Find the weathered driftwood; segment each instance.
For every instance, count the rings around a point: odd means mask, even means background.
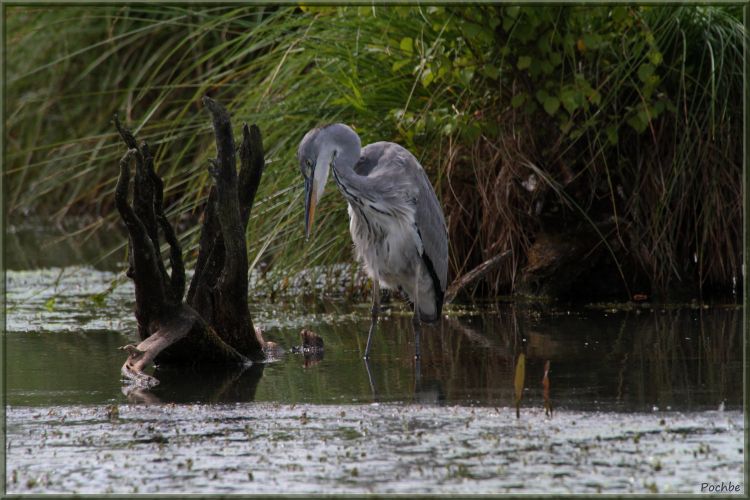
[[[121,125],[116,116],[114,123],[128,150],[120,162],[120,171],[115,193],[116,206],[129,234],[129,268],[127,274],[135,282],[135,309],[140,343],[123,347],[129,355],[122,369],[123,375],[140,386],[153,386],[159,382],[142,371],[152,362],[175,364],[241,363],[264,358],[262,335],[254,327],[248,308],[248,264],[245,231],[264,166],[264,156],[260,131],[256,126],[243,125],[243,138],[239,149],[240,171],[236,169],[235,145],[228,112],[211,98],[205,96],[202,101],[212,117],[218,157],[210,161],[209,172],[214,181],[204,211],[196,268],[185,299],[185,272],[180,245],[163,209],[163,183],[154,170],[153,158],[146,143],[138,144],[132,133]],[[170,274],[166,269],[160,253],[160,231],[169,247]],[[128,200],[131,165],[135,161],[132,207]]]
[[[501,262],[513,252],[506,250],[499,254],[495,255],[453,281],[444,294],[444,303],[448,303],[452,302],[460,291],[481,278],[491,271]]]

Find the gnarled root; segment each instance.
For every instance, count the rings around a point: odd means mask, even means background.
[[[138,387],[152,387],[158,384],[157,380],[144,372],[150,363],[162,359],[166,362],[184,362],[189,358],[193,364],[218,362],[241,363],[249,363],[248,359],[223,341],[202,319],[192,308],[184,304],[175,310],[171,311],[161,320],[156,321],[152,328],[153,332],[150,336],[136,345],[130,344],[122,347],[129,355],[121,370],[122,375]],[[169,347],[171,351],[163,352]]]

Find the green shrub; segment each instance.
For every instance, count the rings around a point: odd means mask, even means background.
[[[131,5],[71,7],[8,7],[6,202],[12,219],[30,210],[63,218],[67,213],[98,213],[113,221],[111,200],[117,159],[123,152],[108,121],[115,110],[157,149],[157,167],[166,180],[170,217],[193,220],[207,193],[206,159],[212,151],[210,127],[198,99],[209,92],[233,109],[237,127],[242,120],[258,123],[264,133],[268,165],[249,230],[251,262],[264,262],[285,276],[306,267],[351,259],[344,200],[330,193],[323,199],[314,240],[303,245],[301,185],[294,158],[297,142],[311,126],[336,120],[353,124],[364,141],[395,140],[412,150],[425,166],[445,208],[450,231],[452,276],[462,273],[503,250],[513,249],[513,256],[486,278],[478,291],[489,294],[513,292],[522,280],[528,252],[540,235],[562,228],[592,227],[624,292],[637,287],[667,292],[680,284],[693,294],[707,287],[727,290],[740,275],[743,47],[745,35],[738,8],[731,7],[541,6],[478,5],[455,7],[296,7]],[[194,225],[185,225],[182,239],[189,248],[196,237]]]

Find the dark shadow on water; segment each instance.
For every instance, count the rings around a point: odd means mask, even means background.
[[[123,388],[129,403],[223,403],[246,402],[254,401],[258,384],[263,375],[265,364],[257,363],[249,366],[236,365],[230,366],[219,365],[199,367],[188,367],[160,366],[155,369],[153,375],[160,381],[159,385],[150,389],[133,389]]]
[[[424,379],[421,374],[421,359],[415,359],[414,362],[413,374],[414,380],[412,400],[414,403],[432,405],[445,403],[446,400],[442,382],[436,379]],[[381,398],[378,393],[376,380],[373,369],[369,360],[363,360],[363,365],[369,382],[372,397],[371,402],[380,402]]]

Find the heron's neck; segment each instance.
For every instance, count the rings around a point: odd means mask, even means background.
[[[340,135],[334,147],[335,155],[332,163],[332,167],[334,179],[340,191],[349,202],[359,202],[363,194],[367,192],[364,183],[365,178],[354,171],[354,167],[360,159],[361,151],[361,144],[358,136],[352,131],[349,133]]]
[[[334,161],[332,170],[334,179],[340,191],[350,204],[362,205],[362,199],[367,191],[363,182],[365,178],[357,174],[353,168],[356,162],[340,161],[338,158]]]

